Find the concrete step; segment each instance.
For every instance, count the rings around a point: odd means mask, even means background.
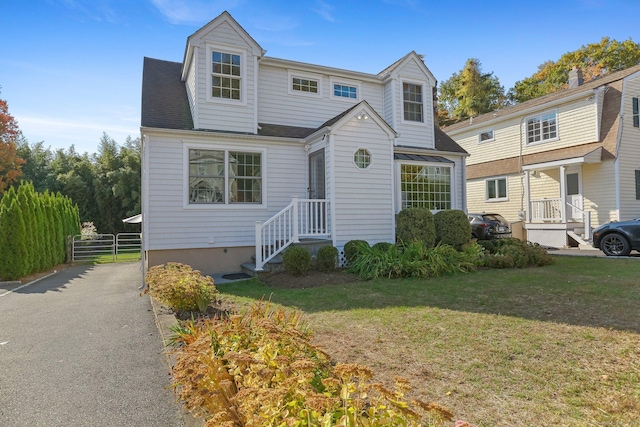
[[[583,239],[583,237],[578,235],[573,231],[569,230],[568,229],[567,234],[577,242],[579,246],[582,245],[589,245],[589,242]]]

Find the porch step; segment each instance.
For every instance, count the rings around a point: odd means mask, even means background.
[[[584,240],[584,239],[573,231],[569,230],[567,230],[567,234],[577,242],[579,246],[582,246],[589,245],[589,242]]]

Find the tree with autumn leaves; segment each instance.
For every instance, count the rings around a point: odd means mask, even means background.
[[[16,146],[18,139],[22,136],[16,120],[8,113],[8,103],[4,100],[0,98],[0,194],[3,194],[7,187],[18,180],[21,175],[21,166],[25,162],[16,155]]]
[[[438,106],[438,121],[441,126],[447,126],[465,119],[555,92],[567,88],[569,72],[574,66],[580,69],[586,82],[610,73],[628,68],[640,63],[640,44],[634,42],[630,39],[621,42],[604,36],[599,42],[587,44],[574,51],[565,53],[556,61],[549,60],[540,65],[534,74],[515,83],[514,87],[505,92],[497,77],[490,73],[483,73],[479,59],[470,58],[462,69],[440,84]]]

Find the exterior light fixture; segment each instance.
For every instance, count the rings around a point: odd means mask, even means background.
[[[361,112],[356,116],[358,120],[363,120],[361,119],[367,120],[369,117],[367,113],[363,111],[364,112]]]

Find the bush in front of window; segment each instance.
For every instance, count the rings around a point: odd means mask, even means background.
[[[449,245],[459,250],[471,240],[471,228],[468,217],[462,210],[444,210],[437,212],[434,216],[434,221],[437,243]]]
[[[305,274],[311,268],[311,254],[304,248],[297,246],[287,248],[283,255],[283,263],[285,271],[293,275],[299,276]]]
[[[434,221],[434,216],[428,208],[407,208],[399,212],[396,216],[396,241],[407,243],[416,240],[424,242],[428,248],[433,248],[435,244],[436,236]]]
[[[363,240],[352,240],[347,242],[344,246],[344,253],[347,263],[351,263],[357,258],[358,254],[362,252],[365,248],[369,248],[370,246],[368,242]]]
[[[329,272],[335,270],[338,264],[338,257],[339,253],[337,248],[333,246],[325,246],[318,249],[316,256],[316,268],[321,271],[325,272]]]

